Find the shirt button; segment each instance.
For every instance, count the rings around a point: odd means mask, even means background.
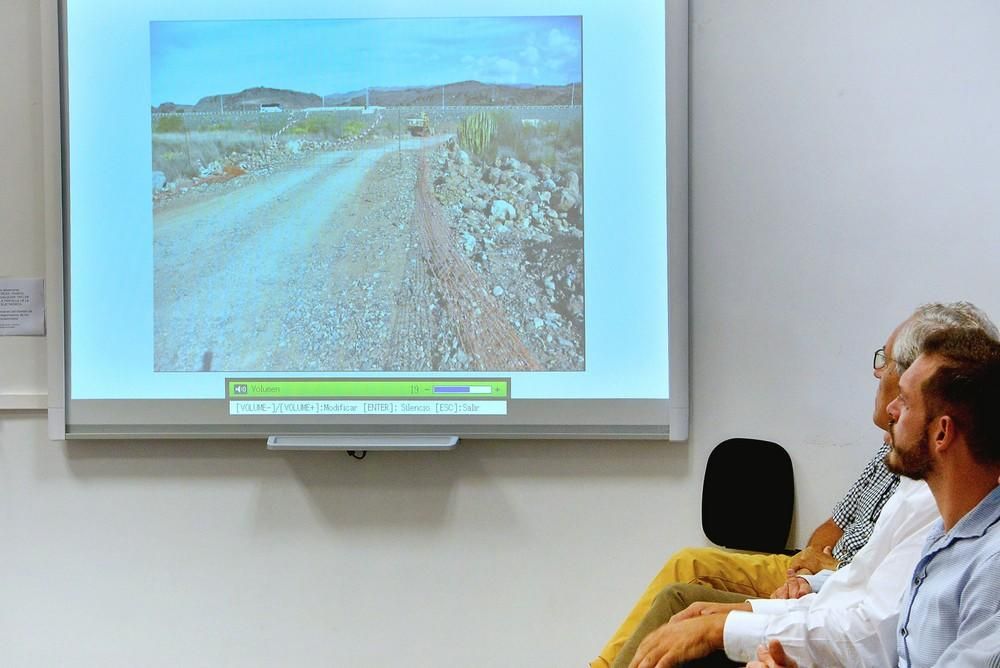
[[[905,638],[908,634],[907,630],[904,626],[900,631],[901,636]]]

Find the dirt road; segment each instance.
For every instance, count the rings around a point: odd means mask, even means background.
[[[155,321],[155,368],[159,370],[293,371],[300,370],[352,370],[384,368],[379,341],[388,334],[396,286],[414,246],[408,220],[413,212],[414,150],[448,138],[406,139],[399,153],[396,146],[318,153],[254,183],[233,184],[227,191],[169,203],[154,213]],[[377,189],[391,192],[391,210],[373,211],[386,205]]]

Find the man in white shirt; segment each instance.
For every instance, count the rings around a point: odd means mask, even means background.
[[[764,599],[738,603],[697,603],[647,635],[641,642],[633,636],[629,668],[660,668],[699,658],[724,649],[730,660],[752,660],[764,638],[780,638],[791,654],[806,657],[815,665],[875,666],[895,664],[894,637],[899,601],[908,584],[907,579],[919,557],[924,537],[938,515],[931,492],[923,482],[904,480],[886,504],[869,540],[851,564],[831,575],[820,592],[798,599],[770,600]],[[952,311],[945,319],[908,319],[891,335],[886,348],[899,356],[893,339],[917,340],[917,349],[931,332],[955,326],[984,329],[996,338],[996,328],[982,312],[967,304],[945,305],[945,309],[958,306],[958,319]],[[877,402],[883,408],[898,392],[898,372],[886,383],[887,374],[882,374]],[[911,347],[909,359],[896,361],[912,362],[918,352]],[[976,316],[967,318],[970,307]]]
[[[820,592],[796,599],[757,599],[741,603],[696,603],[644,638],[634,655],[630,668],[661,668],[702,657],[722,648],[730,659],[746,661],[753,658],[763,638],[780,638],[787,649],[797,656],[810,656],[812,665],[883,666],[895,664],[895,631],[900,599],[907,585],[907,579],[918,559],[925,535],[938,516],[933,497],[924,482],[901,480],[894,495],[886,504],[867,545],[860,550],[851,564],[830,576]]]

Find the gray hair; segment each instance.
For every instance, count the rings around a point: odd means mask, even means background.
[[[965,301],[949,303],[929,303],[918,307],[899,330],[889,355],[898,368],[899,373],[905,371],[916,359],[925,340],[931,335],[946,329],[962,329],[981,330],[994,341],[1000,341],[1000,331],[997,327],[983,311],[971,303]]]

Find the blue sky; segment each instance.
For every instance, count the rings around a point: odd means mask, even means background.
[[[289,89],[323,95],[372,87],[434,85],[472,79],[487,83],[560,85],[581,80],[581,22],[579,17],[504,17],[490,18],[239,21],[189,21],[151,22],[150,27],[152,105],[169,101],[189,105],[208,95],[237,92],[257,86]]]

